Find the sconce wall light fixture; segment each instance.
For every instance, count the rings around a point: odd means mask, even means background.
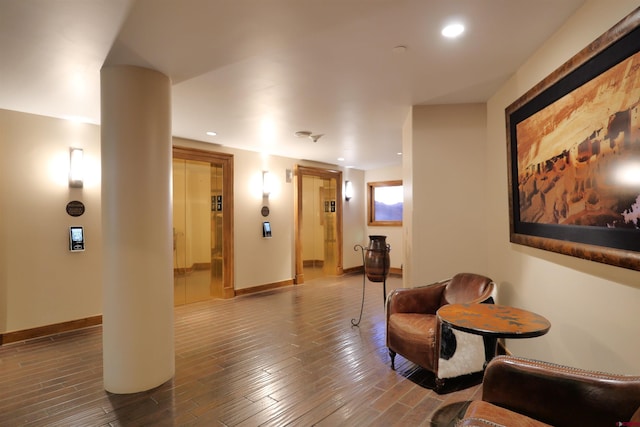
[[[69,180],[69,187],[76,188],[83,188],[83,150],[79,148],[75,148],[71,147],[70,150],[70,157]]]
[[[262,184],[263,196],[267,198],[270,194],[272,190],[271,176],[270,172],[266,171],[262,171]]]
[[[352,198],[353,194],[353,185],[351,181],[347,180],[345,182],[345,200],[348,201]]]

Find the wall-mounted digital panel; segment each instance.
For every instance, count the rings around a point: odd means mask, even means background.
[[[263,222],[263,237],[268,238],[272,237],[271,227],[270,222],[266,221],[268,222]]]
[[[84,251],[85,247],[84,232],[83,227],[79,226],[71,226],[69,229],[69,250],[73,252],[78,251]]]

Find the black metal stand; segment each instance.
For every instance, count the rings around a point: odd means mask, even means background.
[[[383,282],[383,304],[386,304],[387,293],[386,290],[386,279],[387,275],[385,275]]]
[[[351,322],[352,326],[359,326],[360,323],[362,318],[363,310],[365,295],[365,290],[366,272],[363,272],[362,295],[362,299],[360,313],[360,314],[358,319],[356,323],[355,319],[351,319]],[[354,251],[358,251],[358,247],[360,249],[362,253],[362,257],[363,267],[364,269],[364,262],[365,264],[364,255],[364,248],[362,245],[356,244],[354,247]]]
[[[365,294],[365,284],[367,275],[366,272],[366,267],[363,274],[362,293],[362,299],[360,312],[357,322],[355,319],[351,319],[352,326],[359,326],[362,318],[364,304]],[[358,247],[362,253],[363,268],[365,266],[365,258],[364,254],[365,248],[359,244],[354,245],[354,251],[358,251]],[[386,282],[387,274],[385,274],[383,281],[383,304],[387,303],[386,302]],[[388,271],[388,266],[385,266],[384,271]]]

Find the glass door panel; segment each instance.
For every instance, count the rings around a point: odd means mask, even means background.
[[[174,294],[175,304],[179,305],[209,299],[216,295],[216,289],[222,287],[222,234],[221,230],[222,218],[222,168],[203,161],[173,159],[173,196],[174,262]]]
[[[174,305],[185,305],[185,293],[187,273],[186,266],[186,237],[185,233],[186,213],[186,161],[174,159],[173,162],[173,260],[174,282]]]
[[[211,164],[211,171],[210,175],[211,179],[211,240],[210,238],[211,246],[211,296],[218,298],[224,298],[223,271],[223,214],[224,210],[223,197],[223,166]]]
[[[322,182],[321,192],[323,205],[325,206],[324,213],[323,242],[324,257],[323,270],[324,275],[336,275],[337,267],[337,240],[336,195],[336,179],[323,179]]]
[[[303,175],[302,180],[302,218],[300,230],[302,245],[302,254],[304,277],[310,279],[332,275],[336,275],[337,265],[336,236],[337,232],[336,209],[336,180],[309,175]]]

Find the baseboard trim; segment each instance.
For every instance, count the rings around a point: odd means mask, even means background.
[[[238,289],[235,290],[235,295],[238,296],[250,294],[279,288],[293,285],[294,283],[293,278],[288,280],[282,281],[248,288]]]
[[[33,328],[11,332],[7,332],[0,334],[0,346],[5,344],[17,342],[75,330],[102,324],[102,315],[98,315],[90,317]],[[235,296],[239,296],[256,293],[293,285],[295,281],[292,279],[282,281],[248,288],[235,290]],[[363,266],[349,268],[344,270],[344,274],[363,274]],[[402,269],[390,268],[390,274],[402,276]]]
[[[90,317],[54,324],[33,328],[18,331],[8,332],[0,334],[0,345],[27,340],[70,331],[103,324],[102,323],[102,315],[99,315]]]
[[[364,267],[362,266],[358,266],[354,267],[346,268],[343,271],[344,274],[363,274],[364,272]],[[391,267],[389,270],[389,275],[397,276],[398,277],[402,277],[403,273],[403,269],[401,268],[397,268]]]
[[[397,268],[391,267],[389,273],[391,275],[402,277],[403,275],[403,269],[401,268]]]
[[[359,267],[352,267],[343,269],[343,273],[346,275],[357,274],[362,274],[364,270],[362,266],[357,266]]]

